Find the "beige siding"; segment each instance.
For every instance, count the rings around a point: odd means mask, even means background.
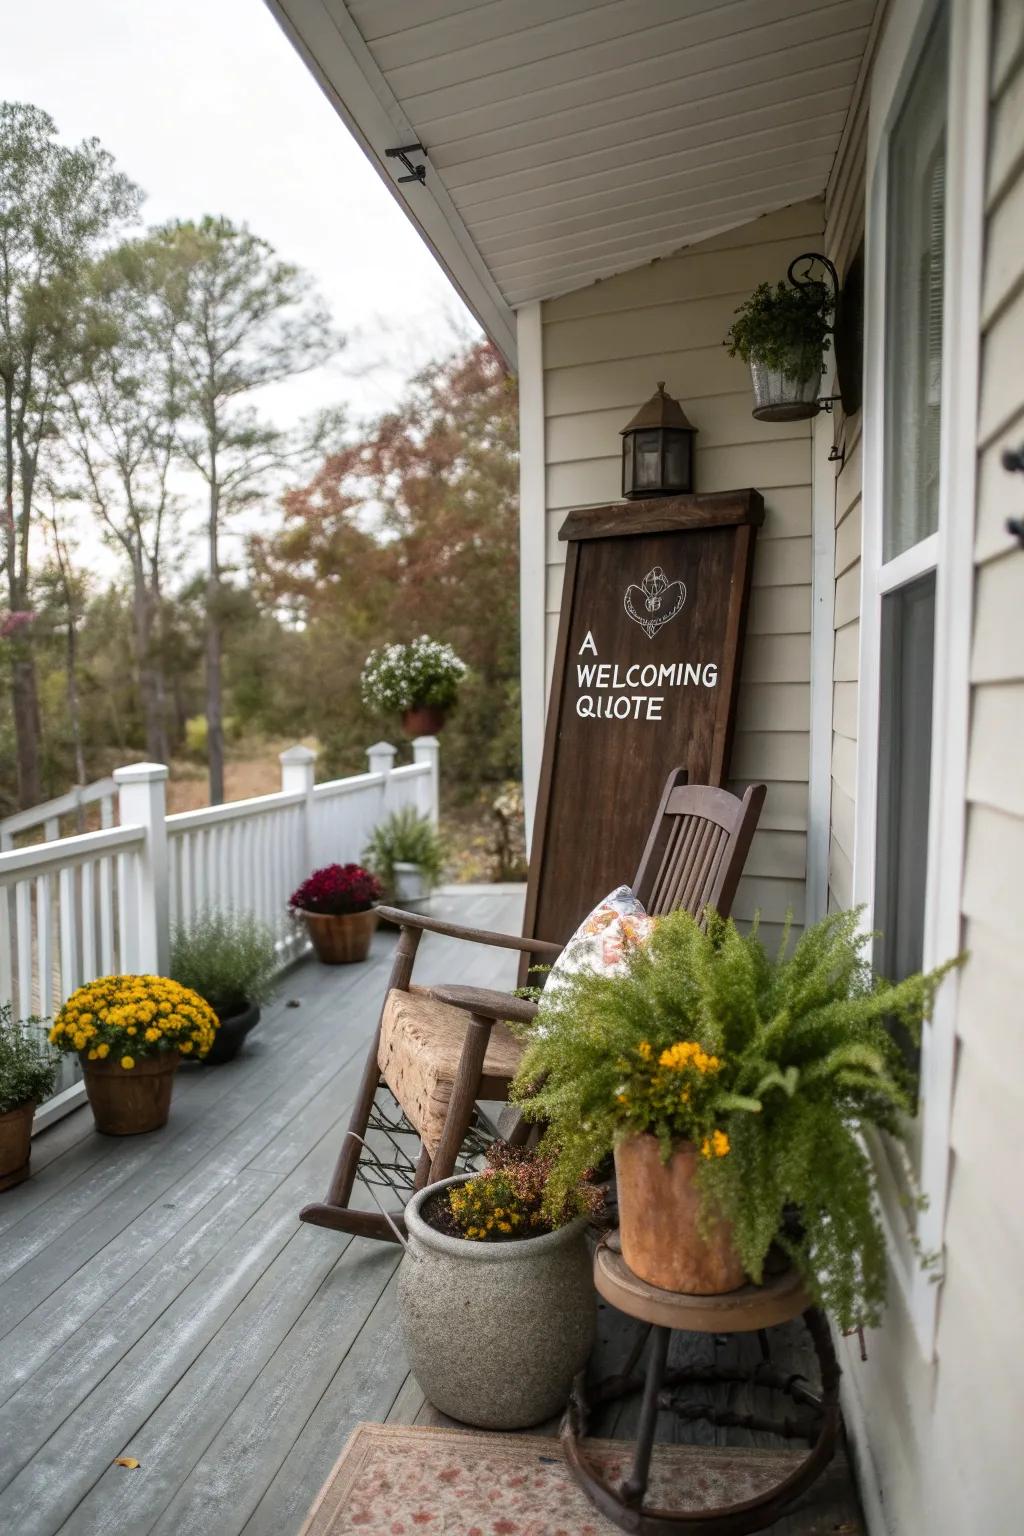
[[[752,420],[749,372],[721,344],[738,304],[758,282],[779,280],[793,257],[821,240],[824,205],[817,200],[781,211],[672,257],[543,305],[547,481],[546,660],[549,683],[565,555],[557,533],[569,508],[617,500],[620,492],[619,430],[662,378],[682,401],[698,429],[698,486],[709,491],[754,485],[766,496],[766,522],[759,534],[732,768],[737,780],[762,779],[770,784],[766,807],[736,904],[737,915],[748,920],[759,908],[770,937],[789,911],[802,923],[806,858],[811,599],[811,437],[806,421],[768,427]]]
[[[1018,0],[994,4],[979,418],[970,730],[962,907],[967,961],[960,983],[944,1263],[934,1362],[925,1364],[900,1292],[894,1284],[883,1328],[870,1339],[867,1363],[845,1351],[846,1381],[864,1477],[876,1479],[883,1530],[895,1536],[1017,1531],[1024,1505],[1024,1465],[1015,1450],[1024,1398],[1014,1345],[1022,1322],[1020,1278],[1024,1264],[1024,1210],[1013,1174],[1024,1116],[1024,1065],[1020,1025],[1024,967],[1018,920],[1024,852],[1024,629],[1024,556],[1005,532],[1006,519],[1024,509],[1024,481],[1001,468],[1002,447],[1024,441],[1024,8]],[[856,686],[857,618],[843,585],[855,570],[856,536],[842,531],[858,515],[860,479],[857,455],[849,451],[837,492],[837,563],[831,898],[836,905],[849,899],[856,742],[844,690]],[[843,225],[847,246],[855,239],[856,217],[847,211]]]

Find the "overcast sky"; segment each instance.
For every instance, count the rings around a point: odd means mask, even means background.
[[[474,321],[261,0],[1,0],[0,99],[28,101],[49,111],[64,139],[96,136],[147,194],[142,217],[149,223],[216,212],[247,223],[288,259],[310,270],[353,346],[338,365],[283,385],[273,401],[282,423],[341,400],[359,417],[389,405],[408,376],[432,356],[451,350],[459,332],[475,333]]]

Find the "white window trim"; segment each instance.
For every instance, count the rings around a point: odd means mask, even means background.
[[[969,676],[973,587],[973,559],[987,94],[989,5],[970,0],[951,0],[942,401],[938,532],[886,564],[882,565],[885,243],[887,156],[890,132],[937,5],[934,0],[893,0],[872,77],[867,150],[863,526],[857,786],[853,881],[855,902],[866,905],[865,924],[872,927],[877,813],[881,612],[883,595],[929,569],[936,568],[936,632],[924,962],[928,968],[958,953],[962,945],[961,909],[970,692]],[[917,1253],[941,1256],[949,1176],[952,1093],[955,1058],[957,978],[953,974],[943,986],[921,1044],[920,1191],[927,1204],[916,1220],[917,1252],[911,1237],[911,1224],[896,1198],[898,1170],[884,1155],[877,1158],[884,1220],[894,1268],[925,1359],[933,1358],[941,1270],[921,1267]]]
[[[532,830],[541,769],[545,708],[546,461],[542,307],[540,301],[531,301],[517,311],[519,414],[519,511],[521,703],[523,786],[527,852],[532,845]]]

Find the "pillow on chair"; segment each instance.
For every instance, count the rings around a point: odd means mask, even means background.
[[[544,993],[547,997],[564,985],[568,977],[586,970],[606,977],[625,973],[628,948],[648,941],[656,920],[649,916],[628,885],[622,885],[613,891],[589,913],[567,944],[548,975]]]

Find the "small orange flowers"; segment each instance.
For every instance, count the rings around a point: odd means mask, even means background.
[[[684,1070],[691,1066],[701,1073],[716,1072],[720,1066],[719,1058],[705,1052],[698,1042],[690,1041],[681,1041],[662,1051],[658,1059],[659,1065],[675,1070]]]
[[[701,1155],[706,1158],[726,1156],[730,1150],[730,1143],[727,1134],[720,1130],[716,1129],[709,1138],[704,1138],[701,1148]]]

